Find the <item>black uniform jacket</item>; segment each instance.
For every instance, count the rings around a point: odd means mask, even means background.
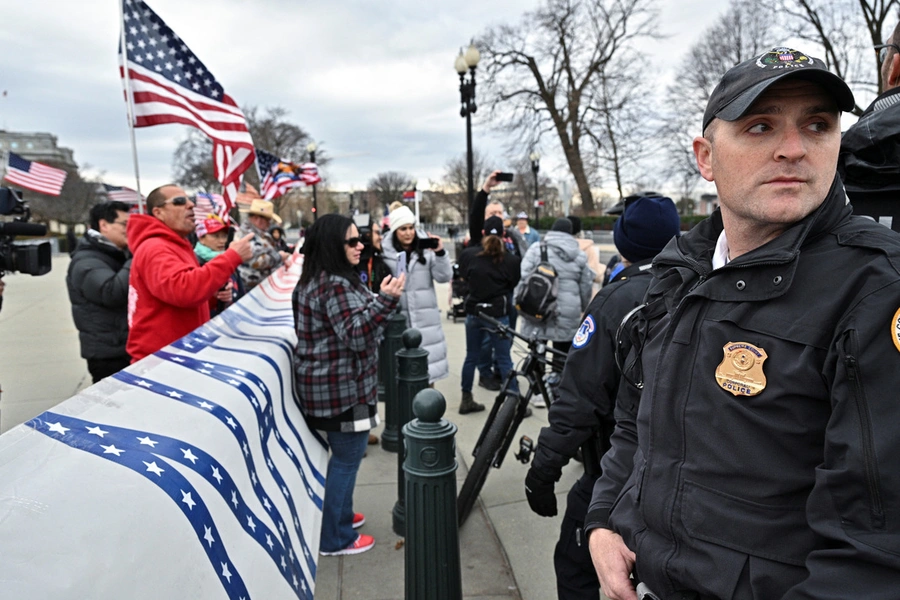
[[[623,382],[617,401],[617,424],[586,521],[586,528],[604,526],[619,532],[637,557],[636,573],[660,598],[678,598],[682,589],[717,598],[894,599],[900,597],[900,329],[900,238],[886,227],[852,215],[837,178],[827,198],[816,211],[768,243],[712,272],[711,258],[722,224],[718,212],[672,243],[654,261],[647,306],[632,323],[642,368],[625,374],[644,383],[642,394]]]
[[[600,457],[607,448],[614,424],[613,409],[621,375],[616,365],[616,332],[624,316],[641,303],[652,278],[649,271],[650,258],[624,269],[593,298],[575,335],[567,357],[559,388],[559,398],[551,404],[548,413],[549,426],[542,429],[531,467],[540,471],[547,481],[558,481],[565,465],[587,441],[596,438],[590,449],[601,455],[584,458],[586,465],[599,464]]]

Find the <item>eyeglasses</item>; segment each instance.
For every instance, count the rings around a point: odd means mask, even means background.
[[[115,220],[117,221],[113,221],[112,223],[120,225],[124,227],[127,227],[127,220],[125,221],[121,221]]]
[[[182,206],[186,205],[189,200],[188,198],[183,196],[176,197],[167,200],[162,204],[168,204],[170,203],[175,206]]]
[[[898,52],[900,52],[900,46],[892,43],[884,44],[875,45],[874,48],[878,53],[879,62],[884,62],[887,56],[887,52],[889,48],[893,48]]]
[[[359,237],[353,237],[348,239],[344,240],[344,244],[352,248],[356,247],[356,246],[362,242],[361,238]]]

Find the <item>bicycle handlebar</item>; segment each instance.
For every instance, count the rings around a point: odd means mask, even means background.
[[[479,312],[477,317],[487,322],[498,329],[502,335],[511,335],[525,342],[532,348],[539,344],[545,344],[545,350],[560,357],[565,358],[568,354],[550,347],[547,341],[538,339],[534,336],[526,336],[519,333],[510,327],[502,323],[495,318]]]

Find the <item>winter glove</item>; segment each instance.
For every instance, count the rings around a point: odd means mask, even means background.
[[[557,515],[557,502],[554,490],[555,482],[547,479],[538,471],[533,467],[528,470],[525,480],[525,490],[528,503],[533,512],[541,516],[550,517]]]

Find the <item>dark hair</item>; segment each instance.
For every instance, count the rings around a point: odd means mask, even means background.
[[[276,231],[278,231],[280,235],[279,239],[283,239],[285,236],[285,231],[282,227],[277,225],[274,225],[269,228],[269,233],[272,234]]]
[[[488,257],[495,263],[501,263],[505,252],[504,245],[498,236],[494,235],[488,235],[481,239],[481,245],[483,249],[478,255]]]
[[[572,215],[567,215],[566,217],[572,224],[572,234],[577,235],[582,229],[582,222],[579,216]]]
[[[123,212],[128,213],[130,209],[129,205],[120,201],[108,201],[97,204],[90,209],[89,218],[90,227],[98,232],[100,227],[99,221],[103,220],[109,223],[116,221],[118,217],[118,212]]]
[[[426,264],[426,260],[424,256],[424,252],[419,243],[419,238],[417,234],[413,239],[410,245],[410,251],[414,251],[418,255],[417,261],[421,264]],[[398,253],[405,252],[396,236],[397,232],[395,229],[392,234],[392,244]]]
[[[147,206],[147,213],[152,215],[153,208],[163,206],[166,200],[165,195],[162,190],[167,187],[177,187],[177,185],[173,183],[169,183],[158,187],[153,190],[148,194],[146,202]]]
[[[359,279],[347,258],[346,249],[344,242],[348,230],[354,223],[350,218],[337,214],[325,214],[317,219],[307,230],[304,244],[301,250],[305,257],[299,285],[305,285],[317,279],[322,272],[343,276],[352,281],[358,281]]]

